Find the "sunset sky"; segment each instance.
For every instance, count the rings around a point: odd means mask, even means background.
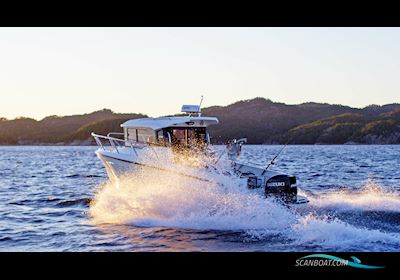
[[[361,107],[372,104],[400,103],[400,28],[0,28],[0,117],[12,118],[24,116],[40,119],[49,115],[68,115],[86,113],[105,108],[118,112],[139,112],[157,116],[179,112],[181,104],[197,104],[204,94],[203,106],[226,105],[239,100],[260,96],[276,101],[294,104],[311,101],[343,104],[355,107]]]

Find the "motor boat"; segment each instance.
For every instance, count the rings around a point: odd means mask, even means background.
[[[133,119],[120,124],[124,132],[111,132],[106,135],[91,134],[99,147],[96,151],[97,157],[103,162],[110,180],[116,180],[125,174],[133,175],[140,170],[146,170],[150,172],[165,172],[206,182],[211,180],[210,172],[214,174],[220,174],[245,183],[248,189],[257,191],[267,198],[271,197],[287,205],[301,205],[309,202],[306,197],[298,194],[297,182],[295,176],[279,173],[268,169],[269,165],[265,168],[244,164],[239,162],[242,147],[247,142],[247,138],[234,139],[227,142],[224,150],[219,154],[211,143],[208,127],[212,125],[217,125],[220,121],[215,117],[207,117],[201,115],[201,105],[183,105],[181,110],[182,114],[178,116],[166,117]]]

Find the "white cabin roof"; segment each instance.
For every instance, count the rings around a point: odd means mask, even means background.
[[[208,126],[214,124],[218,124],[219,120],[215,117],[189,116],[183,116],[179,117],[169,117],[151,118],[147,118],[135,119],[129,120],[120,125],[121,127],[128,128],[149,128],[155,130],[172,126],[187,125],[186,122],[194,122],[193,126]]]

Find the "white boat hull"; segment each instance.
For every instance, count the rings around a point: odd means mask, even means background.
[[[168,166],[161,163],[161,160],[157,161],[151,157],[139,157],[143,160],[139,160],[137,155],[118,153],[100,149],[96,151],[96,154],[102,162],[106,169],[108,175],[111,180],[114,180],[122,176],[127,174],[131,175],[136,173],[140,170],[146,169],[150,171],[163,172],[190,177],[198,180],[205,181],[210,181],[206,179],[208,174],[204,174],[204,176],[199,175],[196,169],[190,168],[186,168],[186,170],[183,170],[175,165],[172,159]]]
[[[141,162],[136,159],[138,159],[136,155],[129,154],[117,153],[111,151],[107,151],[99,149],[96,153],[98,157],[102,162],[106,169],[107,173],[109,177],[112,181],[116,180],[122,176],[128,174],[131,176],[136,173],[140,170],[147,169],[150,171],[158,171],[171,173],[193,178],[204,181],[209,181],[207,178],[207,174],[204,174],[204,176],[199,176],[198,173],[184,172],[178,171],[173,169],[173,163],[170,168],[163,166],[159,166],[152,164],[148,162]],[[302,207],[309,202],[306,197],[301,195],[297,195],[296,201],[289,204],[295,208]],[[240,165],[239,170],[241,171],[250,172],[250,170],[254,174],[260,173],[259,168],[253,167],[249,167]],[[265,176],[268,177],[266,178],[275,176],[280,173],[268,171]],[[264,193],[260,190],[260,194]],[[209,170],[205,172],[211,172]],[[247,180],[244,177],[243,180]]]
[[[110,179],[113,180],[123,175],[124,174],[135,171],[135,167],[137,168],[133,162],[127,161],[126,161],[105,155],[97,152],[98,153],[96,153],[98,157],[102,162],[106,169],[107,174]]]

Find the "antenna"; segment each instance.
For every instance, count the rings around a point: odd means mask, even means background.
[[[201,116],[201,107],[203,100],[203,95],[201,95],[201,98],[199,106],[199,111],[198,115]]]

